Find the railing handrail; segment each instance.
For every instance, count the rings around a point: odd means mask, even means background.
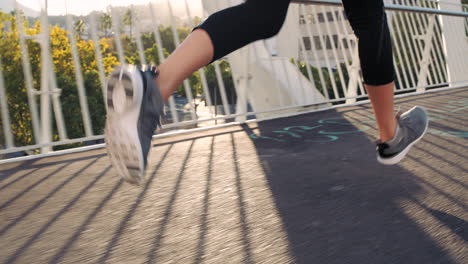
[[[468,12],[459,12],[455,11],[445,10],[430,8],[426,8],[413,6],[409,6],[385,3],[385,9],[393,11],[401,11],[408,12],[423,13],[430,14],[445,15],[461,17],[468,17]],[[292,0],[291,3],[304,4],[315,4],[320,5],[341,6],[343,1],[338,0]]]

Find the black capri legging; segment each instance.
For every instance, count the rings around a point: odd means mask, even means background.
[[[271,37],[277,34],[281,28],[285,20],[290,0],[249,0],[242,4],[222,10],[213,14],[197,27],[206,31],[211,38],[214,48],[214,56],[212,62],[254,41]],[[383,0],[342,0],[345,11],[352,28],[359,41],[359,53],[361,68],[364,78],[364,82],[369,85],[380,85],[387,84],[393,81],[395,76],[393,63],[391,39],[384,9]]]

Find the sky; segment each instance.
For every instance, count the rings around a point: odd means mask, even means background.
[[[147,4],[150,2],[157,2],[168,1],[166,0],[48,0],[48,7],[49,15],[65,15],[67,9],[70,14],[81,15],[85,15],[94,10],[105,10],[107,6],[111,5],[116,6],[125,6],[132,5]],[[192,15],[196,15],[201,13],[201,0],[174,0],[170,0],[174,9],[181,8],[185,8],[185,1],[189,3]],[[38,10],[45,7],[46,0],[16,0],[20,3],[27,7]]]

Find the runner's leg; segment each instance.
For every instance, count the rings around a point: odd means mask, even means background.
[[[278,33],[284,23],[290,0],[249,0],[242,4],[222,10],[213,14],[209,17],[190,34],[184,41],[158,68],[159,72],[159,77],[155,79],[157,84],[161,91],[162,97],[166,101],[183,81],[195,71],[204,66],[254,41],[271,37]]]
[[[351,0],[343,0],[343,4],[347,15],[354,32],[359,40],[359,56],[366,89],[370,98],[379,129],[379,136],[382,141],[386,141],[393,138],[396,127],[396,120],[394,114],[394,73],[392,49],[390,34],[384,9],[384,5],[382,0],[363,0],[359,1]]]
[[[417,106],[402,114],[396,117],[394,113],[394,71],[391,38],[384,9],[383,0],[363,0],[359,1],[351,0],[343,0],[343,4],[354,32],[359,40],[359,55],[366,88],[373,107],[374,113],[378,124],[380,140],[377,144],[377,159],[380,163],[390,165],[395,164],[405,157],[411,147],[423,137],[427,130],[428,126],[428,120],[426,111],[424,108]]]

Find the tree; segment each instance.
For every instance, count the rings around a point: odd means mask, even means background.
[[[219,63],[220,68],[222,77],[222,80],[224,83],[227,100],[229,104],[235,104],[237,99],[237,95],[235,89],[230,65],[227,60],[221,60]],[[205,71],[208,85],[208,88],[213,105],[223,105],[220,88],[218,84],[215,68],[213,64],[211,64],[205,67]],[[202,88],[200,83],[194,88],[198,88],[197,91],[198,94],[202,94]]]
[[[161,58],[159,58],[158,47],[159,46],[155,43],[154,42],[153,46],[145,50],[145,57],[148,63],[150,64],[159,65],[161,62]],[[170,54],[168,52],[164,50],[164,54],[166,57]]]
[[[11,15],[0,12],[0,44],[0,56],[2,63],[1,67],[3,72],[6,91],[7,105],[10,115],[11,129],[14,139],[15,146],[29,145],[33,143],[32,125],[22,67],[20,53],[18,36],[16,28],[16,17]],[[39,76],[40,68],[39,63],[40,49],[39,44],[30,39],[27,42],[27,47],[30,54],[31,67],[33,71],[36,71],[35,77]],[[40,32],[40,28],[37,23],[31,29],[23,15],[25,27],[29,27],[25,32],[32,35]],[[38,89],[38,82],[33,82],[34,88]]]
[[[15,25],[15,17],[0,12],[0,28],[5,29],[0,31],[0,57],[2,61],[2,71],[4,75],[7,97],[7,104],[10,111],[11,127],[16,146],[30,145],[34,143],[30,112],[22,66],[18,35]],[[72,138],[84,137],[84,128],[79,104],[77,87],[72,60],[69,32],[57,26],[50,28],[50,35],[51,53],[54,69],[56,73],[57,85],[61,90],[60,98],[68,136]],[[118,64],[118,60],[115,56],[109,39],[105,38],[98,43],[82,40],[77,40],[77,49],[80,57],[81,65],[88,102],[90,108],[91,120],[95,134],[102,134],[105,120],[105,108],[94,49],[94,45],[100,45],[106,75]],[[40,91],[41,55],[40,43],[33,39],[28,39],[26,44],[29,54],[34,88]],[[25,21],[25,35],[37,35],[41,30],[39,21],[31,27]],[[58,134],[54,125],[53,138],[58,140]],[[65,147],[56,147],[56,149]]]
[[[110,14],[104,13],[100,18],[99,29],[104,32],[104,37],[108,37],[109,35],[109,31],[112,27],[112,18]]]
[[[81,38],[86,29],[86,25],[82,19],[78,19],[74,24],[74,30],[77,35]]]
[[[194,25],[198,25],[202,23],[203,19],[197,16],[196,15],[193,19]]]
[[[133,19],[133,13],[131,9],[129,9],[131,8],[127,9],[124,15],[123,22],[124,25],[129,27],[130,31],[130,39],[132,39],[132,35]]]
[[[10,110],[11,127],[16,147],[35,144],[33,135],[31,117],[22,66],[18,35],[14,16],[0,12],[0,52],[1,66],[4,77],[7,96],[8,109]],[[77,48],[79,55],[88,104],[90,108],[90,117],[95,135],[102,134],[105,121],[105,107],[94,49],[94,45],[99,45],[106,76],[119,64],[116,50],[114,37],[108,37],[109,31],[112,27],[112,20],[110,14],[103,14],[100,18],[99,28],[106,33],[97,44],[90,40],[77,39]],[[58,26],[50,26],[50,48],[57,84],[61,91],[60,98],[67,131],[69,138],[79,138],[85,136],[74,69],[73,58],[69,38],[69,32]],[[26,42],[29,55],[34,89],[41,90],[41,48],[37,40],[29,37]],[[161,64],[159,48],[155,40],[154,33],[146,33],[141,36],[146,61],[151,64]],[[135,40],[123,34],[122,41],[126,63],[141,64]],[[235,102],[235,92],[229,65],[226,61],[220,63],[223,78],[227,91],[228,99],[231,103]],[[162,26],[158,29],[162,37],[164,57],[169,55],[168,50],[172,51],[175,47],[174,39],[171,28]],[[205,68],[211,96],[216,102],[221,103],[214,68],[212,67]],[[203,92],[199,73],[195,72],[189,79],[194,97],[200,98]],[[41,32],[41,25],[39,20],[29,22],[25,19],[24,30],[26,35],[35,35]],[[79,35],[84,31],[85,23],[81,19],[74,22],[74,28]],[[189,34],[191,28],[186,27],[176,29],[181,41]],[[177,96],[186,97],[185,90],[182,85],[176,92]],[[58,139],[58,133],[55,125],[52,132],[54,140]],[[0,121],[0,144],[4,144],[2,129]],[[71,146],[61,146],[54,149],[62,149]],[[72,146],[81,146],[80,142]],[[37,95],[35,99],[39,102]]]

